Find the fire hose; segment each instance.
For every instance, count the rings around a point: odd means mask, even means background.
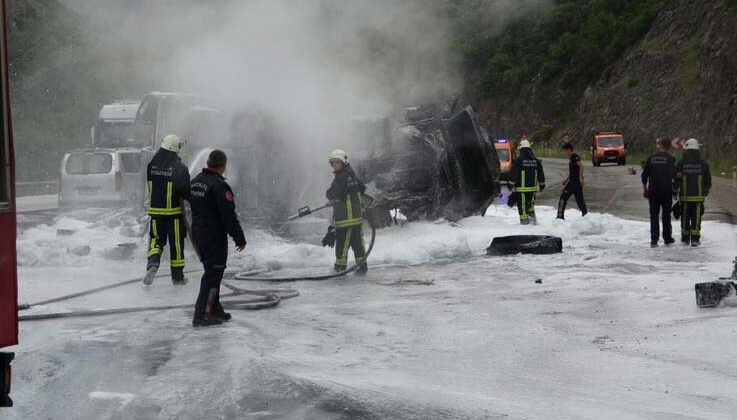
[[[283,300],[299,296],[299,292],[294,289],[266,289],[256,290],[240,288],[226,282],[221,283],[232,292],[222,297],[227,299],[222,301],[223,306],[228,309],[258,310],[275,307]],[[120,308],[86,310],[26,315],[19,316],[19,321],[28,321],[80,317],[89,317],[140,312],[192,308],[191,304],[147,306]],[[279,278],[253,277],[253,271],[236,273],[232,280],[247,281],[261,281],[280,282],[306,280],[323,280],[343,276],[357,270],[361,263],[357,263],[345,270],[327,275]],[[26,310],[36,306],[59,302],[108,290],[139,282],[141,278],[135,278],[100,287],[29,304],[22,304],[18,306],[19,311]],[[311,210],[308,206],[300,208],[297,215],[290,217],[288,221],[303,217],[332,206],[328,204]],[[372,230],[371,241],[364,258],[369,256],[375,243],[376,231],[374,226],[370,223]],[[244,295],[253,295],[258,297],[248,299],[228,300],[228,298]],[[185,217],[185,225],[191,241],[192,238],[190,226]],[[201,272],[203,270],[190,270],[185,273]],[[192,241],[193,248],[199,257],[199,252]],[[167,274],[159,274],[156,278],[163,277]]]
[[[337,272],[323,275],[305,276],[279,277],[253,277],[252,272],[240,272],[235,274],[232,280],[241,281],[283,282],[300,281],[313,281],[326,280],[339,277],[344,276],[358,269],[363,262],[368,258],[375,244],[376,233],[376,229],[373,223],[369,223],[372,230],[370,244],[361,262],[357,261],[354,265],[344,270]],[[297,214],[289,217],[289,221],[304,217],[323,209],[331,207],[332,203],[329,203],[314,209],[307,206],[300,208]]]

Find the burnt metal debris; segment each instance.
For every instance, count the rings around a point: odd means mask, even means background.
[[[354,159],[353,165],[358,174],[367,185],[367,193],[373,200],[371,204],[371,221],[377,227],[383,227],[393,222],[391,211],[397,209],[410,221],[422,219],[437,219],[443,217],[452,221],[478,214],[483,215],[500,192],[499,173],[499,161],[491,139],[479,122],[478,114],[469,106],[459,112],[445,113],[434,106],[407,108],[402,121],[391,131],[386,118],[379,118],[374,125],[379,131],[367,142],[372,146],[366,158]]]

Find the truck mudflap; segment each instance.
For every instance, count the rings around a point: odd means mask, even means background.
[[[711,308],[719,306],[725,298],[730,297],[735,298],[735,281],[724,280],[722,281],[716,281],[699,283],[695,284],[695,294],[697,307],[702,308]]]

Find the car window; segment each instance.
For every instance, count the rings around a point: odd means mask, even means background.
[[[119,153],[121,169],[122,173],[138,173],[140,169],[141,165],[141,155],[138,153]]]
[[[65,167],[66,174],[103,174],[111,172],[112,168],[112,155],[108,153],[79,153],[69,155]]]
[[[509,160],[510,156],[509,151],[508,149],[498,149],[496,150],[499,160],[501,161],[505,161]]]
[[[621,146],[622,144],[622,138],[618,137],[602,137],[598,139],[598,143],[600,147],[614,147]]]

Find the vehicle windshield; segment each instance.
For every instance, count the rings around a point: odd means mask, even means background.
[[[71,175],[92,174],[102,174],[109,173],[112,169],[112,155],[108,153],[77,153],[69,156],[66,162],[65,169],[66,173]]]
[[[508,149],[498,149],[496,151],[500,162],[501,161],[506,161],[510,160],[510,154]]]
[[[600,137],[597,141],[599,147],[616,147],[621,146],[623,142],[621,137]]]
[[[98,146],[111,147],[127,146],[136,144],[135,133],[135,125],[131,122],[118,122],[114,123],[107,122],[99,124],[99,139]]]

